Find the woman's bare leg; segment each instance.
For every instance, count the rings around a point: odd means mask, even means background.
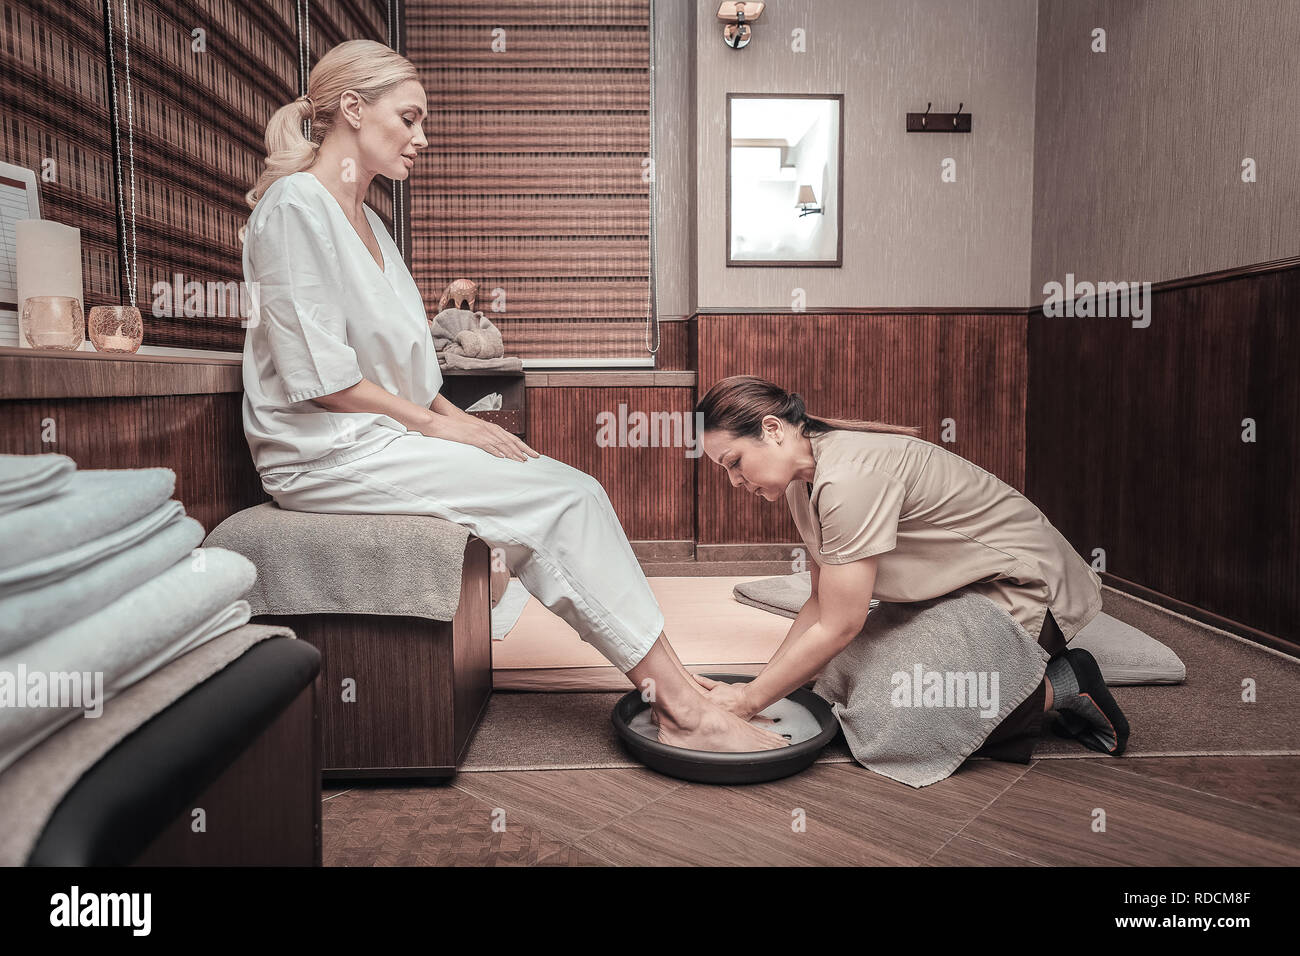
[[[744,752],[779,748],[790,744],[784,738],[749,723],[710,702],[697,682],[693,680],[672,651],[665,635],[661,633],[650,651],[626,675],[649,699],[659,730],[659,742],[692,749],[722,752]]]
[[[660,640],[675,669],[679,671],[690,686],[699,692],[701,696],[707,698],[708,692],[691,674],[684,666],[676,654],[665,633],[660,635]]]

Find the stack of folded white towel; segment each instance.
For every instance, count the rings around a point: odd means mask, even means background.
[[[103,703],[172,660],[249,620],[250,606],[242,598],[256,578],[256,568],[246,557],[225,548],[198,548],[206,533],[200,523],[185,515],[182,503],[171,498],[176,476],[170,469],[80,470],[67,455],[47,454],[30,456],[0,455],[0,771],[73,719],[102,711]]]

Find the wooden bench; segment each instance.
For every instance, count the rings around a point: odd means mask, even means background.
[[[257,579],[246,595],[254,623],[285,626],[321,653],[320,714],[324,780],[376,777],[440,777],[454,774],[492,692],[491,606],[494,592],[508,581],[508,572],[493,576],[490,545],[460,525],[431,515],[297,512],[267,502],[232,514],[208,535],[203,546],[226,548],[244,554],[258,569]]]
[[[321,651],[321,707],[324,780],[384,777],[439,777],[453,775],[492,693],[492,673],[489,584],[491,555],[486,543],[471,535],[466,543],[459,608],[451,622],[417,617],[358,614],[256,615],[254,622],[282,624]]]

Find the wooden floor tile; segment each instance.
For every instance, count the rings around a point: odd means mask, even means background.
[[[574,846],[567,846],[540,859],[536,866],[559,866],[564,867],[583,866],[608,867],[610,863]]]
[[[1043,865],[1008,852],[984,845],[959,833],[927,861],[929,866],[983,867],[1020,866],[1031,866],[1038,867]]]
[[[995,761],[971,761],[946,780],[917,790],[851,764],[818,764],[794,777],[761,785],[721,787],[683,782],[643,769],[462,773],[448,783],[359,784],[332,792],[322,803],[325,865],[532,865],[565,866],[640,865],[1188,865],[1300,865],[1300,816],[1295,810],[1300,757],[1045,759],[1030,767]],[[1107,813],[1106,833],[1091,832],[1092,810],[1099,807]],[[505,811],[505,833],[491,829],[494,809]],[[796,808],[804,813],[806,833],[791,828]]]
[[[452,786],[438,785],[402,788],[356,787],[322,804],[323,858],[324,866],[479,866],[530,865],[567,847],[566,843],[528,821],[525,814],[505,812],[503,833],[493,830],[493,806]]]
[[[787,808],[802,807],[811,819],[823,821],[854,834],[887,856],[914,863],[923,862],[1029,769],[1027,765],[990,761],[967,763],[949,778],[919,790],[852,764],[819,765],[795,776],[772,782],[731,788],[752,799]],[[688,788],[711,789],[700,784],[685,784]]]
[[[1108,761],[1088,760],[1042,760],[962,830],[962,836],[1049,865],[1203,866],[1208,865],[1300,865],[1300,830],[1294,817],[1258,809],[1108,766]],[[1106,832],[1092,832],[1092,823],[1096,809],[1105,811]]]
[[[1259,808],[1293,816],[1300,816],[1300,756],[1249,757],[1206,756],[1202,757],[1183,757],[1122,759],[1108,763],[1109,768],[1157,779]]]
[[[564,840],[573,842],[679,787],[682,782],[642,769],[606,769],[602,770],[558,770],[460,773],[453,782],[456,787],[495,807],[527,812],[529,820]]]
[[[876,846],[852,828],[857,822],[803,807],[802,797],[844,787],[843,774],[835,765],[816,765],[798,776],[800,789],[756,791],[752,788],[732,788],[687,784],[584,838],[575,845],[619,865],[703,865],[732,866],[799,865],[903,865],[919,863],[939,844],[923,850],[899,846],[896,841]],[[794,832],[795,810],[805,810],[806,832]]]

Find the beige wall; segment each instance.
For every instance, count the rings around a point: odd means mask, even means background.
[[[1024,307],[1030,265],[1035,23],[1035,0],[784,0],[767,5],[748,48],[736,52],[722,42],[717,0],[695,0],[697,254],[698,308],[789,308],[794,287],[806,289],[808,307]],[[844,262],[841,268],[726,267],[726,94],[730,92],[844,93]],[[906,134],[905,113],[924,110],[928,100],[936,111],[954,111],[961,102],[973,115],[972,134]],[[957,183],[940,182],[940,161],[947,156],[957,160]],[[807,53],[791,52],[791,33],[797,26],[806,30]],[[656,18],[675,3],[657,0]]]
[[[806,288],[809,308],[892,306],[1024,307],[1042,303],[1042,284],[1052,279],[1160,281],[1300,254],[1300,16],[1297,0],[869,0],[788,0],[768,6],[747,50],[733,52],[722,43],[716,0],[656,0],[657,299],[660,316],[685,315],[697,309],[787,309],[792,287]],[[845,263],[841,269],[729,268],[725,265],[725,98],[727,92],[843,92],[845,96]],[[946,111],[963,101],[974,114],[973,134],[949,136],[905,134],[902,116],[929,101]],[[958,183],[940,183],[937,164],[946,155],[958,160]],[[1241,159],[1249,155],[1258,163],[1258,183],[1241,183]],[[808,53],[790,52],[790,33],[798,25],[807,31]],[[1107,29],[1108,53],[1089,52],[1091,30]]]
[[[1158,0],[1042,0],[1039,6],[1034,181],[1034,223],[1031,303],[1043,303],[1042,284],[1074,274],[1077,280],[1160,281],[1300,255],[1300,4],[1293,0]],[[1107,53],[1090,52],[1090,33],[1096,26],[1107,30]],[[1241,182],[1241,160],[1249,155],[1258,163],[1258,182]]]
[[[655,73],[654,77],[655,229],[655,257],[654,280],[657,314],[662,318],[688,316],[695,312],[695,45],[695,0],[655,0],[654,11]]]

